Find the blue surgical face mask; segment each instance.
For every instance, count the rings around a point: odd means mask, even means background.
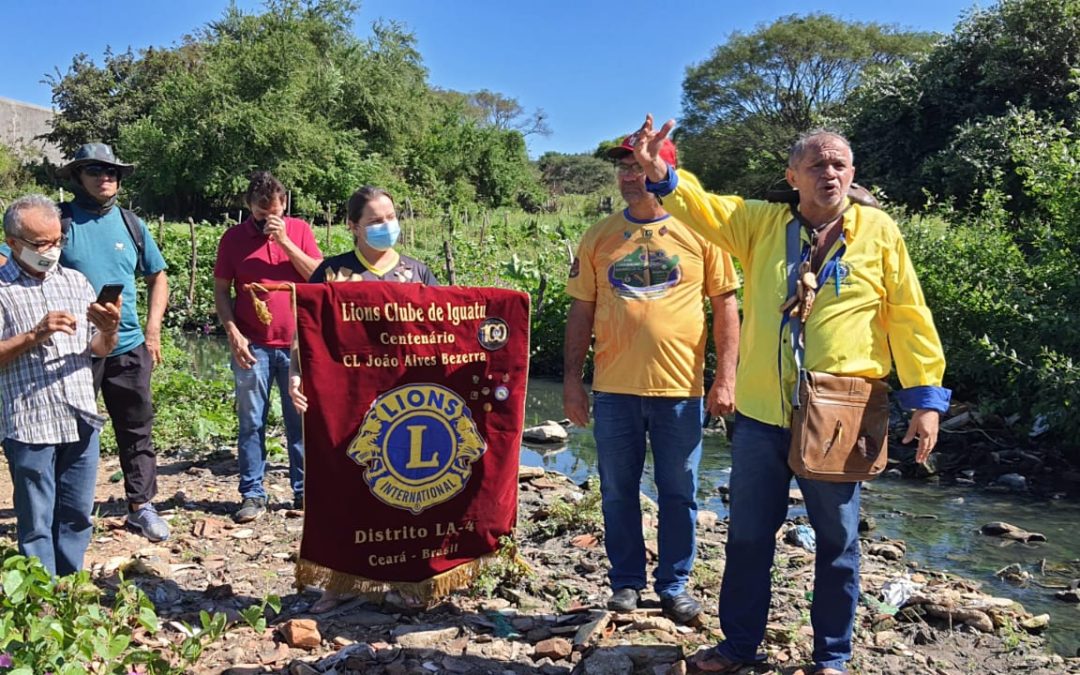
[[[400,226],[396,219],[381,223],[365,226],[364,230],[366,243],[373,249],[383,251],[388,250],[394,246],[397,241],[400,234]]]

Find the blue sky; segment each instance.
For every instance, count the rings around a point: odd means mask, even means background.
[[[355,31],[364,38],[376,18],[399,20],[415,33],[432,85],[464,91],[489,89],[517,98],[526,109],[544,108],[554,134],[546,138],[530,137],[530,152],[534,157],[550,149],[562,152],[590,152],[599,141],[636,128],[647,111],[662,119],[680,115],[681,83],[687,66],[702,61],[735,30],[746,32],[782,16],[823,10],[846,20],[876,21],[912,29],[949,32],[964,11],[991,4],[986,0],[912,0],[883,3],[848,0],[817,4],[768,0],[753,2],[702,0],[663,4],[638,0],[518,2],[513,0],[366,0],[356,18]],[[5,3],[6,34],[0,41],[0,96],[50,107],[51,89],[40,81],[55,70],[66,71],[74,55],[83,51],[99,63],[107,45],[117,51],[169,45],[223,14],[229,0],[75,2],[71,0],[37,1]],[[259,0],[237,0],[244,10],[261,10]]]

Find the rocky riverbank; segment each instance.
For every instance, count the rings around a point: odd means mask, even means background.
[[[222,639],[208,645],[196,669],[201,673],[369,673],[373,674],[440,673],[681,673],[687,656],[720,636],[714,612],[724,563],[725,521],[703,512],[699,529],[699,555],[691,588],[709,610],[695,626],[679,626],[662,616],[655,596],[634,614],[614,614],[603,609],[607,592],[598,493],[594,484],[579,486],[560,474],[526,467],[521,470],[518,556],[505,555],[473,582],[469,591],[451,596],[432,608],[423,608],[394,593],[371,602],[357,599],[321,616],[307,613],[318,593],[292,589],[294,556],[298,546],[303,515],[280,505],[258,522],[238,527],[227,516],[235,505],[235,459],[223,452],[200,461],[167,460],[160,478],[162,500],[173,525],[174,538],[162,545],[152,545],[122,529],[121,485],[112,481],[119,466],[103,460],[98,496],[105,499],[87,561],[98,584],[115,587],[122,573],[146,591],[164,620],[161,634],[141,637],[151,647],[182,639],[181,621],[196,622],[200,610],[223,613],[233,623]],[[863,539],[863,596],[858,615],[853,670],[860,673],[1080,672],[1080,660],[1048,654],[1039,635],[1047,619],[1032,616],[1013,602],[983,594],[974,582],[905,564],[905,543],[876,536],[871,528]],[[773,605],[767,637],[768,665],[755,672],[792,673],[809,659],[812,636],[808,621],[813,559],[808,529],[790,521],[778,536]],[[240,619],[240,612],[270,594],[281,596],[282,609],[260,633]],[[271,492],[283,502],[289,495],[284,470],[271,471]],[[649,548],[655,552],[656,508],[644,497]],[[9,502],[0,519],[8,538],[14,531]],[[0,494],[10,495],[9,486],[0,486]]]

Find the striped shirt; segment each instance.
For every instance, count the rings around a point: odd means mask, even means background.
[[[80,272],[57,265],[41,279],[28,275],[12,257],[0,270],[0,340],[7,340],[32,330],[49,311],[66,311],[76,317],[75,335],[56,332],[45,342],[30,349],[0,368],[0,438],[8,438],[29,444],[55,444],[79,441],[78,423],[80,419],[99,430],[105,419],[98,415],[91,368],[91,340],[97,331],[86,317],[87,308],[95,299],[94,291],[86,277]]]

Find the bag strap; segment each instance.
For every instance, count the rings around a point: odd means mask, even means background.
[[[133,211],[117,206],[119,210],[126,229],[133,242],[136,252],[136,271],[141,273],[143,269],[142,261],[145,248],[145,240],[138,216]],[[61,213],[61,231],[64,236],[68,235],[73,221],[73,210],[70,202],[62,202],[58,205]]]
[[[786,227],[786,248],[787,299],[781,307],[782,317],[780,325],[780,343],[783,344],[783,331],[785,326],[790,326],[789,337],[797,374],[792,394],[791,405],[793,409],[799,408],[800,389],[806,376],[803,365],[805,354],[805,320],[812,310],[814,294],[832,279],[835,283],[835,293],[839,297],[841,280],[840,263],[846,249],[846,239],[842,229],[838,240],[839,244],[834,254],[823,263],[815,276],[816,285],[814,289],[800,288],[802,277],[809,271],[818,241],[817,232],[811,233],[811,242],[802,245],[801,234],[804,221],[795,204],[789,204],[793,216]],[[778,349],[779,377],[782,384],[782,355]],[[803,312],[803,302],[809,302],[809,307]],[[843,218],[844,212],[838,217]]]

